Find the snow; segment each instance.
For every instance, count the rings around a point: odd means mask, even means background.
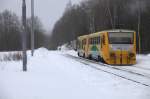
[[[72,50],[54,51],[50,51],[44,48],[40,48],[35,51],[34,57],[31,57],[31,55],[30,51],[26,52],[28,53],[28,71],[26,72],[22,72],[22,62],[20,61],[0,62],[0,99],[149,99],[150,97],[150,87],[148,87],[129,81],[101,71],[92,68],[86,65],[75,60],[65,56],[65,54],[68,54],[73,55],[77,57],[77,52],[76,52]],[[138,55],[137,58],[138,61],[137,66],[143,65],[142,66],[146,66],[148,69],[150,64],[149,58],[150,60],[150,56],[146,55]]]
[[[150,70],[150,54],[146,55],[137,55],[137,66],[149,68]]]
[[[61,46],[58,46],[57,50],[66,51],[70,49],[68,45],[69,44],[65,44]]]
[[[72,50],[67,50],[69,51],[62,51],[66,54],[68,54],[73,56],[78,57],[78,55],[76,51]]]

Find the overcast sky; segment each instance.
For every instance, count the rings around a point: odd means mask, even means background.
[[[62,15],[62,13],[63,13],[67,3],[70,1],[68,0],[34,0],[35,2],[35,15],[39,17],[41,20],[43,24],[45,29],[47,30],[51,30],[54,24]],[[22,6],[22,0],[0,0],[0,11],[2,11],[6,9],[10,10],[14,12],[18,15],[21,16]],[[30,16],[31,15],[30,8],[30,4],[31,6],[30,1],[32,0],[26,0],[27,6],[27,16]],[[72,0],[72,3],[75,4],[79,3],[82,0]]]

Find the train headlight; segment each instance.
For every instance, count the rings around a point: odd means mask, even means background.
[[[134,57],[136,55],[133,53],[129,53],[129,57]]]
[[[115,53],[114,52],[110,52],[110,57],[115,57]]]

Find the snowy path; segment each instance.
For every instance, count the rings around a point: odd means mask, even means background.
[[[21,62],[1,62],[0,65],[0,99],[149,99],[150,97],[150,88],[129,81],[104,72],[101,72],[90,67],[86,66],[86,64],[81,63],[75,60],[65,57],[62,52],[54,51],[48,51],[45,49],[40,49],[36,50],[35,55],[33,58],[28,55],[29,59],[28,60],[28,73],[24,73],[20,70],[22,70],[22,66]]]

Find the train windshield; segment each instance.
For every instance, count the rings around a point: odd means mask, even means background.
[[[130,32],[126,33],[120,33],[116,32],[112,32],[110,33],[109,34],[109,43],[112,44],[133,44],[133,33],[128,33]]]

